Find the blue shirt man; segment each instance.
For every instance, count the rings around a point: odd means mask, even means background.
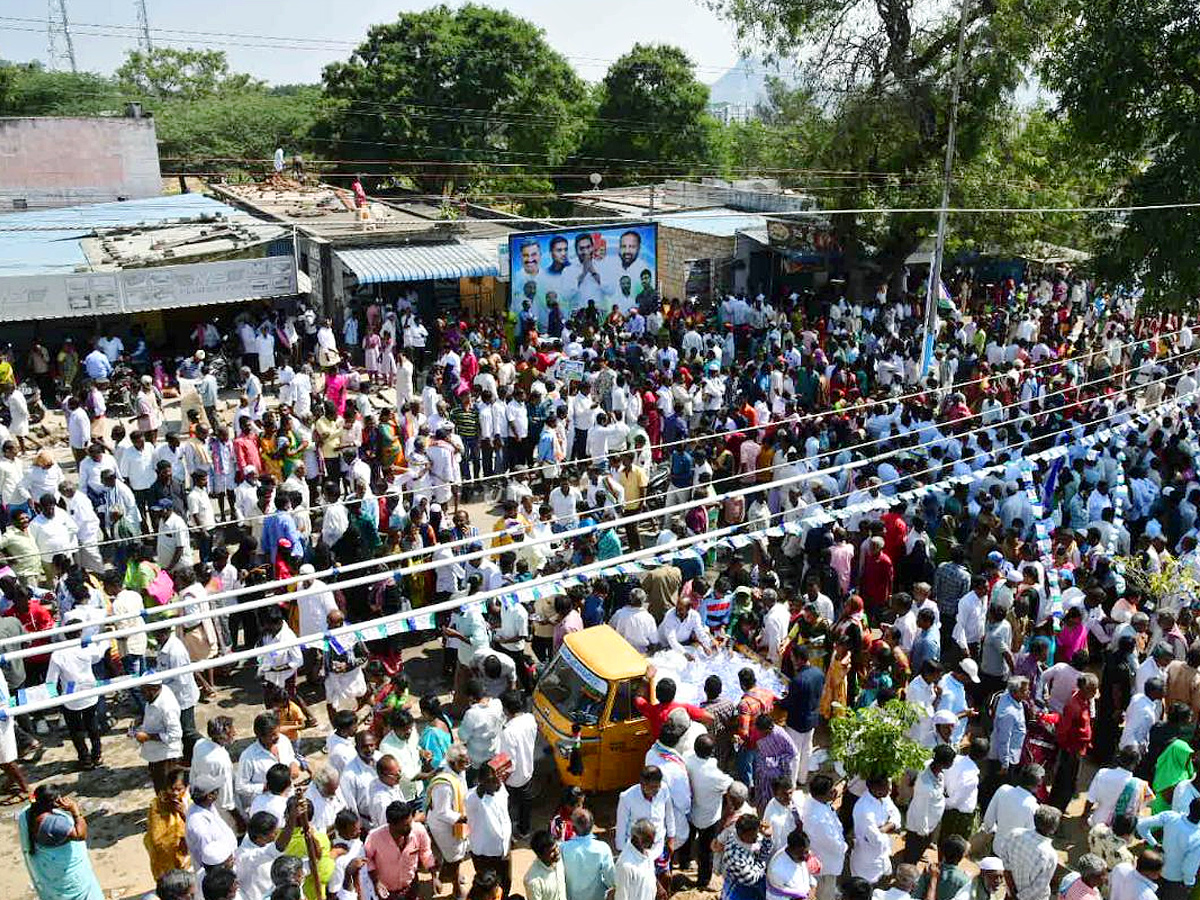
[[[670,478],[672,486],[676,488],[687,488],[693,486],[694,474],[694,462],[691,454],[681,448],[676,448],[672,454],[670,464]]]
[[[607,843],[597,840],[591,832],[592,824],[590,812],[578,809],[572,818],[578,836],[561,844],[560,850],[564,871],[567,895],[572,900],[602,900],[615,885],[615,867],[612,851]],[[581,826],[586,824],[586,833],[581,833]]]
[[[1019,764],[1026,735],[1026,724],[1024,708],[1024,700],[1029,696],[1029,684],[1025,678],[1015,678],[1010,681],[1010,688],[1000,698],[997,704],[989,754],[990,758],[997,760],[1004,770]]]
[[[113,367],[111,362],[103,351],[97,348],[87,355],[84,360],[84,367],[88,378],[94,380],[109,380],[113,372]]]
[[[921,629],[914,640],[912,651],[909,656],[912,673],[919,673],[923,670],[925,662],[939,659],[941,654],[940,645],[940,635],[935,624]],[[922,621],[919,616],[918,624]]]
[[[305,551],[303,538],[290,511],[290,504],[281,493],[276,501],[278,505],[283,500],[284,505],[264,520],[260,551],[274,563],[278,554],[280,539],[286,538],[290,541],[291,547],[290,555],[295,558],[302,558]]]
[[[1161,844],[1163,855],[1162,879],[1190,888],[1195,885],[1200,861],[1200,797],[1192,801],[1187,817],[1172,810],[1139,820],[1136,827],[1137,834],[1153,847],[1161,845],[1154,839],[1153,831],[1162,830]]]
[[[815,667],[809,664],[808,649],[800,646],[794,653],[797,667],[796,672],[789,683],[787,694],[782,702],[787,714],[786,725],[788,729],[802,734],[813,730],[817,726],[819,704],[825,681],[823,673]]]

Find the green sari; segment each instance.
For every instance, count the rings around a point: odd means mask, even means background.
[[[1193,749],[1187,741],[1176,737],[1165,749],[1156,761],[1152,786],[1156,797],[1151,806],[1151,813],[1156,814],[1171,809],[1171,802],[1164,794],[1182,782],[1193,778],[1196,774],[1193,762]]]

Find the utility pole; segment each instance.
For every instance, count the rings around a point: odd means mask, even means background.
[[[66,6],[66,0],[48,0],[47,33],[48,49],[48,68],[55,69],[62,55],[59,50],[56,36],[61,32],[65,43],[67,60],[73,73],[78,72],[72,37],[70,32],[68,16]]]
[[[924,341],[922,360],[922,378],[927,376],[932,363],[938,325],[938,306],[942,281],[941,277],[947,225],[953,164],[955,152],[956,126],[963,62],[965,39],[970,0],[961,0],[959,29],[953,80],[946,152],[944,166],[941,204],[938,216],[937,232],[928,285]]]
[[[139,43],[143,50],[148,52],[153,49],[150,32],[146,0],[136,0],[136,5],[138,25],[141,31],[141,35],[139,39]]]

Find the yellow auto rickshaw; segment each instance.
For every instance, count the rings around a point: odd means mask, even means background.
[[[639,713],[633,700],[643,692],[648,661],[609,625],[599,625],[569,634],[539,680],[532,701],[541,734],[552,748],[562,783],[578,786],[589,793],[623,789],[636,782],[653,739],[646,719]]]

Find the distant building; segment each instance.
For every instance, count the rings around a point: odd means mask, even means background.
[[[503,310],[507,303],[507,287],[500,278],[500,248],[513,231],[542,227],[542,223],[529,220],[510,220],[494,210],[465,203],[460,210],[462,220],[445,217],[442,206],[422,200],[368,198],[366,207],[357,207],[352,191],[327,184],[301,184],[285,179],[263,183],[210,185],[217,197],[295,230],[299,269],[312,284],[308,299],[336,321],[349,306],[376,298],[390,303],[402,296],[411,298],[429,323],[446,311],[462,307],[476,314]]]
[[[154,119],[140,115],[135,106],[133,115],[121,117],[36,117],[0,118],[0,212],[30,210],[155,197],[161,193],[162,185]]]

